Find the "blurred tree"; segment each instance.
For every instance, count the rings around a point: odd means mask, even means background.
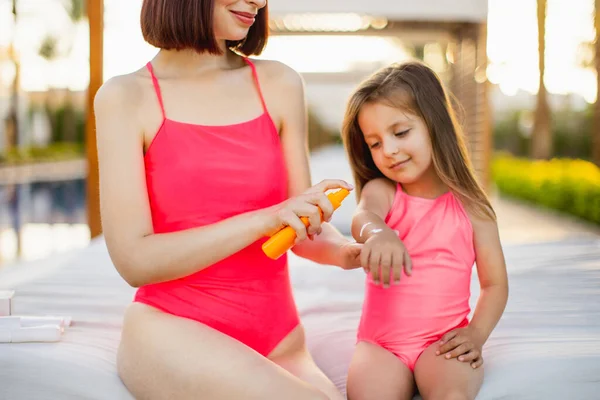
[[[577,55],[577,63],[584,68],[594,70],[597,78],[596,93],[596,100],[592,107],[591,129],[589,131],[591,146],[591,150],[592,160],[596,165],[600,166],[600,55],[600,39],[600,0],[594,0],[594,9],[593,13],[595,32],[595,37],[593,41],[585,42],[580,43]]]
[[[423,61],[425,57],[424,58],[425,52],[425,45],[423,44],[418,44],[413,47],[414,57],[418,59],[419,60]]]
[[[12,0],[13,28],[13,36],[9,46],[9,56],[14,66],[14,76],[11,91],[9,106],[9,110],[5,120],[6,144],[6,151],[9,152],[18,146],[19,118],[18,120],[19,110],[20,73],[20,63],[15,46],[16,34],[16,29],[18,17],[16,0]]]
[[[595,0],[594,15],[595,34],[594,49],[594,62],[597,78],[596,101],[594,105],[592,131],[592,156],[593,162],[600,167],[600,0]]]
[[[547,0],[537,0],[538,43],[539,75],[539,87],[532,134],[531,151],[531,157],[538,159],[547,159],[551,157],[552,153],[551,118],[547,92],[544,80],[545,76],[545,41],[547,4]]]
[[[51,63],[61,58],[67,58],[71,55],[74,42],[77,32],[76,27],[86,16],[86,0],[61,0],[61,3],[70,20],[70,25],[65,34],[59,37],[49,33],[42,41],[38,51],[39,55]],[[64,105],[57,112],[47,100],[46,105],[46,111],[52,127],[52,141],[75,141],[82,138],[77,133],[78,122],[75,108],[72,103],[72,98],[70,90],[67,85],[65,92]],[[61,44],[65,44],[64,49],[61,49]],[[61,121],[56,120],[60,117]]]

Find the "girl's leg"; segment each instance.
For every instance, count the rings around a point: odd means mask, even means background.
[[[366,342],[358,342],[348,373],[347,392],[349,400],[409,400],[413,398],[415,387],[413,375],[410,370],[398,357],[377,345]]]
[[[471,367],[469,362],[461,362],[456,359],[445,359],[444,356],[436,356],[435,352],[438,346],[437,342],[428,347],[421,355],[416,363],[414,372],[417,385],[419,391],[424,400],[471,400],[475,398],[483,382],[483,365],[476,369]]]
[[[330,400],[331,398],[318,389],[237,341],[211,328],[187,319],[176,317],[139,303],[130,305],[125,315],[121,344],[119,348],[117,364],[120,377],[136,399],[194,399],[201,398],[209,400],[232,399],[307,399]]]

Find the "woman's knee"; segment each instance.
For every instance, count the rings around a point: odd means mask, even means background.
[[[330,396],[319,390],[315,389],[314,392],[313,397],[310,398],[313,398],[315,400],[338,400],[337,398],[333,397]]]
[[[423,400],[472,400],[470,396],[464,391],[459,390],[455,389],[454,390],[439,390],[432,393],[426,398]]]

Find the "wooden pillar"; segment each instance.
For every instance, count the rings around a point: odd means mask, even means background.
[[[87,189],[87,212],[88,224],[92,238],[99,236],[102,232],[100,216],[98,161],[96,143],[95,118],[93,105],[95,96],[103,81],[103,36],[104,26],[103,22],[104,10],[103,0],[87,0],[87,10],[89,23],[90,41],[90,80],[88,89],[87,108],[86,135],[86,152],[88,164]]]
[[[464,24],[455,34],[455,52],[454,57],[455,61],[452,68],[451,89],[459,102],[463,113],[459,113],[471,159],[479,180],[485,190],[489,190],[491,181],[490,166],[493,146],[489,99],[489,83],[486,77],[487,64],[487,28],[486,23],[480,24]]]

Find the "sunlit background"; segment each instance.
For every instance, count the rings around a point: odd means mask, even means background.
[[[68,20],[68,16],[58,4],[62,0],[20,0],[21,13],[17,34],[17,41],[22,63],[22,88],[27,91],[41,91],[51,87],[68,87],[74,90],[84,90],[88,83],[88,30],[86,21],[72,27]],[[520,89],[535,95],[538,86],[536,0],[489,0],[488,33],[489,79],[507,95],[515,95]],[[576,93],[590,102],[595,101],[595,73],[583,65],[581,44],[594,40],[593,11],[593,0],[548,0],[547,23],[547,87],[550,92],[559,94]],[[272,38],[263,56],[282,60],[301,72],[337,72],[350,70],[354,64],[371,61],[395,61],[406,55],[397,39],[370,37],[331,37],[314,35],[309,37],[304,36]],[[143,41],[138,23],[141,0],[105,0],[105,77],[131,72],[144,64],[157,51]],[[49,32],[70,40],[63,46],[73,46],[69,56],[49,63],[40,56],[38,50],[41,42]],[[0,0],[0,47],[7,47],[12,37],[13,29],[10,0]],[[361,16],[346,15],[334,20],[310,20],[312,24],[341,27],[351,30],[361,26]],[[11,82],[10,64],[5,63],[1,75],[4,86]]]
[[[361,76],[377,67],[414,56],[416,50],[400,37],[362,36],[361,31],[366,25],[376,29],[385,28],[387,21],[382,17],[369,19],[360,15],[343,14],[338,16],[310,15],[298,16],[273,22],[298,30],[337,30],[354,33],[342,36],[312,34],[273,36],[261,58],[279,59],[304,74],[307,83],[310,110],[326,129],[337,130],[342,115],[345,98]],[[19,20],[15,30],[11,0],[0,0],[0,112],[5,114],[15,71],[8,50],[13,39],[18,52],[21,69],[21,88],[32,105],[44,106],[41,94],[53,91],[58,98],[67,94],[77,104],[83,105],[89,80],[89,34],[87,21],[73,19],[58,0],[19,0]],[[23,182],[18,186],[7,171],[0,172],[0,263],[15,261],[19,256],[25,260],[33,260],[70,248],[85,246],[90,236],[85,220],[85,169],[79,168],[75,174],[67,172],[69,183],[58,178],[42,182]],[[487,48],[489,61],[486,74],[491,86],[492,117],[498,129],[510,123],[527,135],[531,128],[539,77],[536,0],[488,0]],[[593,65],[592,43],[595,35],[593,20],[594,0],[548,0],[546,28],[546,84],[552,107],[584,112],[596,99],[596,74]],[[153,57],[157,50],[144,42],[139,27],[140,0],[105,0],[104,79],[136,70]],[[48,133],[51,123],[32,107],[27,131],[22,139],[25,146],[43,145],[51,141]],[[429,43],[422,48],[424,60],[442,73],[447,64],[446,49],[436,43]],[[18,207],[29,210],[23,219],[13,217]],[[4,150],[6,140],[1,140],[0,152]],[[82,118],[75,117],[81,129]],[[524,111],[516,116],[515,109]]]

